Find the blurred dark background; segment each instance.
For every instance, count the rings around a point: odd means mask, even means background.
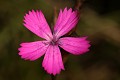
[[[87,34],[89,41],[90,39],[91,43],[90,51],[87,53],[79,56],[69,55],[67,62],[65,64],[65,68],[66,70],[61,72],[60,75],[57,76],[57,80],[120,80],[120,4],[120,0],[84,0],[84,3],[81,8],[80,11],[81,18],[77,26],[77,31],[76,31],[79,36],[86,36]],[[18,53],[19,44],[22,42],[28,42],[32,41],[39,40],[39,37],[38,37],[32,33],[23,26],[23,17],[27,11],[34,9],[36,10],[38,9],[42,10],[50,26],[51,25],[53,24],[54,10],[55,6],[58,12],[61,7],[62,9],[67,6],[69,9],[69,7],[73,7],[75,4],[75,0],[0,0],[0,80],[51,80],[51,79],[50,75],[46,74],[41,65],[43,57],[37,60],[32,62],[21,59]]]

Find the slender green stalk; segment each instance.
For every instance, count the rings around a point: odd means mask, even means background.
[[[51,76],[51,80],[56,80],[56,76],[52,75]]]

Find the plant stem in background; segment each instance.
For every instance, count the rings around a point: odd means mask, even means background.
[[[86,0],[75,0],[75,2],[74,9],[79,10],[81,9],[85,1]]]

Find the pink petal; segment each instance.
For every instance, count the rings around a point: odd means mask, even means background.
[[[58,46],[56,45],[50,45],[46,52],[42,65],[46,71],[50,74],[51,74],[55,75],[60,73],[61,69],[64,70],[64,66],[62,60],[61,54]]]
[[[72,11],[71,7],[68,11],[67,9],[66,7],[62,13],[62,11],[61,9],[56,23],[54,28],[54,32],[55,36],[57,36],[58,39],[59,37],[64,35],[70,31],[72,29],[73,29],[78,22],[79,18],[78,12],[76,11]]]
[[[19,54],[21,57],[22,58],[26,60],[34,61],[35,60],[42,56],[46,51],[48,47],[48,46],[45,41],[35,41],[37,42],[23,43],[22,43],[20,48],[18,50],[20,51]]]
[[[42,38],[47,39],[45,40],[50,40],[51,37],[52,39],[52,34],[48,24],[46,21],[46,20],[42,12],[43,11],[36,11],[36,13],[33,9],[32,11],[28,11],[30,12],[24,16],[24,26],[37,35]]]
[[[59,41],[59,46],[63,48],[65,50],[71,53],[76,55],[85,53],[86,52],[90,50],[88,49],[90,46],[89,41],[86,40],[86,37],[77,38],[79,37],[75,38],[77,37],[63,37],[65,38],[60,38]]]

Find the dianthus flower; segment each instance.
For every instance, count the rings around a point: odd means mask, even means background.
[[[63,35],[67,34],[69,31],[73,29],[78,22],[79,20],[79,16],[77,11],[72,11],[71,7],[68,11],[66,7],[63,11],[61,9],[58,18],[54,27],[54,29],[52,33],[50,29],[50,28],[42,12],[43,11],[33,11],[35,10],[29,11],[29,13],[24,16],[24,26],[32,32],[38,36],[44,39],[45,40],[40,41],[30,42],[21,43],[20,45],[19,52],[20,50],[19,54],[23,59],[33,61],[39,58],[44,55],[45,55],[43,60],[42,65],[47,72],[54,75],[59,74],[61,70],[64,70],[64,67],[61,54],[59,47],[63,48],[66,51],[72,54],[77,55],[82,54],[90,50],[88,49],[90,46],[89,41],[86,40],[86,37],[63,37]]]

